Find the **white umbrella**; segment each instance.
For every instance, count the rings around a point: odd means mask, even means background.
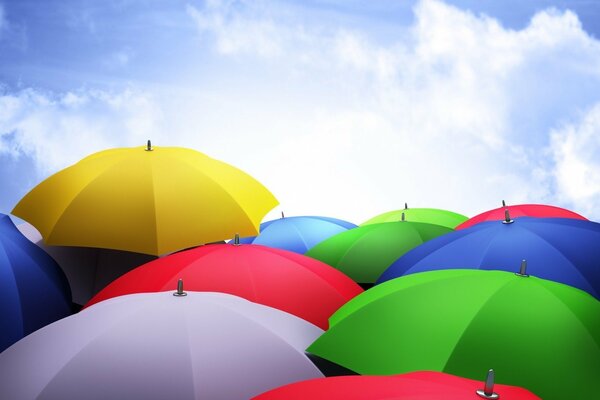
[[[324,332],[315,326],[290,314],[231,295],[212,292],[190,292],[185,296],[174,296],[170,291],[121,296],[97,304],[75,315],[56,322],[26,337],[0,354],[0,398],[13,400],[28,399],[103,399],[161,399],[247,399],[273,388],[289,383],[323,376],[304,354],[304,349]]]

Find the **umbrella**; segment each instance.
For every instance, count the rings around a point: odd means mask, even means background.
[[[330,319],[330,328],[306,350],[361,374],[389,375],[419,370],[430,370],[450,373],[472,379],[479,379],[482,371],[491,367],[498,372],[498,382],[527,388],[546,400],[594,398],[597,394],[595,381],[600,374],[600,302],[579,289],[531,276],[527,277],[503,271],[445,270],[409,275],[378,285],[358,296],[337,311]]]
[[[282,212],[282,218],[265,222],[260,225],[260,235],[252,237],[241,238],[239,243],[246,244],[258,244],[290,251],[302,254],[319,243],[337,234],[356,227],[356,225],[349,222],[333,218],[317,216],[306,216],[284,217]]]
[[[357,282],[364,284],[372,284],[387,267],[399,257],[408,251],[421,244],[438,236],[451,232],[452,229],[437,225],[405,221],[394,223],[384,223],[365,225],[336,235],[320,243],[308,251],[306,255],[324,262],[340,270]]]
[[[527,217],[548,218],[570,218],[574,219],[587,220],[586,218],[576,213],[566,209],[550,205],[536,204],[520,204],[507,206],[503,200],[503,206],[498,208],[487,211],[477,215],[463,222],[455,228],[457,230],[464,229],[479,223],[489,221],[500,221],[504,219],[506,210],[508,210],[512,218],[527,216]]]
[[[504,400],[542,400],[526,389],[505,385],[492,385],[488,387],[483,382],[434,371],[419,371],[393,376],[344,376],[313,379],[290,384],[271,390],[256,397],[252,400],[298,400],[313,399],[344,400],[384,400],[388,399],[449,400],[481,400],[486,398],[479,395],[478,392],[489,393],[487,398],[496,398]],[[493,382],[493,372],[489,372],[490,381]]]
[[[185,280],[188,290],[222,292],[239,296],[249,300],[285,311],[304,319],[324,329],[328,326],[327,319],[341,306],[355,296],[362,292],[361,288],[344,274],[325,264],[311,258],[291,252],[258,245],[215,244],[198,247],[194,249],[170,255],[146,264],[126,274],[109,285],[91,300],[85,307],[103,300],[114,297],[133,293],[162,291],[174,287],[179,277]]]
[[[86,247],[62,246],[51,246],[45,245],[39,232],[29,223],[21,223],[17,227],[21,233],[51,256],[58,264],[68,279],[71,290],[73,303],[81,307],[109,283],[138,266],[157,258],[151,255],[117,250]]]
[[[513,271],[525,260],[530,274],[574,286],[600,298],[600,224],[588,221],[558,218],[554,219],[520,217],[505,223],[497,221],[480,223],[464,230],[456,231],[444,236],[430,241],[399,258],[379,277],[379,283],[402,275],[438,269],[461,268],[493,269]]]
[[[42,250],[30,242],[20,233],[7,215],[0,214],[0,352],[30,333],[46,325],[71,314],[70,290],[66,278],[54,260]]]
[[[86,399],[90,400],[135,399],[247,399],[275,387],[300,380],[323,377],[302,350],[323,331],[292,315],[227,294],[183,292],[178,296],[165,292],[122,296],[105,301],[37,331],[0,354],[0,399]]]
[[[172,147],[151,147],[149,142],[147,147],[123,148],[112,149],[93,154],[48,178],[23,197],[13,210],[13,214],[29,222],[39,230],[46,244],[106,248],[155,255],[159,255],[230,237],[232,232],[238,232],[242,235],[252,235],[258,233],[258,225],[265,214],[278,203],[272,194],[253,178],[236,168],[191,149]]]
[[[405,214],[405,219],[413,222],[420,222],[441,225],[453,229],[458,225],[469,219],[465,216],[451,211],[432,208],[408,208],[408,206],[405,202],[405,207],[406,208],[387,212],[380,214],[362,223],[361,226],[377,223],[402,221],[402,214]]]

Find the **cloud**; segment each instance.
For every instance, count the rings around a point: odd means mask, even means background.
[[[431,0],[419,1],[414,9],[414,22],[409,26],[392,27],[384,40],[365,27],[358,28],[341,18],[304,12],[297,6],[255,1],[209,1],[199,6],[188,5],[185,12],[196,25],[200,46],[192,50],[203,53],[200,61],[184,60],[192,75],[182,74],[180,87],[138,86],[114,92],[82,90],[55,94],[29,89],[0,96],[0,152],[7,154],[34,154],[40,170],[53,171],[92,152],[108,147],[143,143],[147,137],[194,148],[230,163],[255,176],[277,196],[286,215],[321,214],[362,222],[375,214],[404,206],[445,208],[471,215],[498,206],[503,198],[510,204],[522,202],[546,202],[570,208],[599,220],[598,181],[597,106],[600,101],[600,43],[585,33],[575,13],[550,9],[538,12],[522,30],[507,29],[494,19]]]
[[[115,93],[103,91],[82,91],[59,94],[47,93],[29,88],[15,93],[6,93],[0,96],[0,154],[16,156],[25,155],[34,158],[40,176],[46,176],[77,161],[86,155],[104,148],[123,146],[142,145],[150,137],[158,138],[165,135],[157,131],[160,127],[161,112],[149,94],[130,89]]]
[[[552,132],[550,149],[554,164],[553,177],[557,190],[557,195],[561,200],[570,204],[582,213],[593,216],[598,220],[600,215],[598,208],[600,201],[600,148],[600,103],[598,103],[582,116],[581,120],[574,124],[569,124]]]

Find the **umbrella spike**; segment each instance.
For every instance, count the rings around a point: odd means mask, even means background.
[[[281,212],[281,217],[282,219],[285,218],[284,212],[282,210]]]
[[[147,146],[145,150],[148,151],[153,151],[152,144],[151,146],[151,141],[149,138],[147,141]]]
[[[524,258],[521,263],[520,269],[518,273],[515,273],[515,275],[522,277],[529,277],[529,276],[526,272],[527,266],[527,262]]]
[[[407,210],[408,208],[407,204],[405,201],[405,205],[404,209]]]
[[[501,222],[504,224],[510,224],[514,222],[515,221],[511,219],[510,214],[508,208],[506,208],[505,211],[505,219]]]
[[[187,296],[187,293],[183,291],[183,281],[181,278],[178,280],[177,287],[177,291],[173,293],[173,296],[180,297]]]
[[[505,208],[506,208],[506,205],[505,200],[502,200],[502,207]]]
[[[499,399],[499,395],[496,393],[494,393],[494,380],[495,374],[493,369],[490,369],[487,374],[483,390],[480,389],[476,391],[476,394],[481,397],[487,399]]]

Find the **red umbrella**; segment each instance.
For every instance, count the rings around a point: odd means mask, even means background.
[[[455,230],[464,229],[479,223],[489,221],[498,221],[506,219],[506,210],[508,210],[510,218],[520,217],[524,216],[542,218],[567,218],[585,220],[588,219],[572,211],[555,206],[539,204],[522,204],[506,206],[503,200],[503,206],[498,208],[481,213],[469,219],[456,227]]]
[[[315,379],[293,383],[271,390],[253,398],[253,400],[302,400],[306,399],[351,400],[447,400],[477,400],[488,399],[511,400],[542,400],[537,396],[523,388],[505,385],[493,385],[493,371],[489,371],[486,383],[439,372],[424,371],[392,376],[343,376]]]
[[[127,273],[110,284],[89,301],[85,307],[106,299],[127,294],[172,290],[182,278],[188,291],[207,291],[228,293],[290,313],[306,320],[323,329],[327,329],[329,317],[340,307],[352,298],[362,292],[361,288],[343,273],[319,261],[293,252],[257,245],[211,244],[176,253],[147,263]]]

